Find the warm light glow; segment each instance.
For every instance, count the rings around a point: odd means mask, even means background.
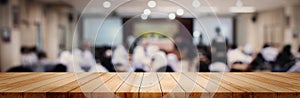
[[[201,4],[200,3],[198,0],[194,0],[192,3],[192,5],[195,9],[196,8],[200,7]]]
[[[169,15],[169,19],[172,20],[173,20],[177,17],[176,16],[174,13],[170,13]]]
[[[194,31],[193,34],[194,37],[196,38],[200,37],[200,34],[202,34],[198,31]]]
[[[241,0],[237,0],[236,3],[236,5],[232,7],[229,8],[229,11],[233,13],[251,13],[255,12],[256,8],[255,10],[255,7],[248,6],[244,6],[243,2]]]
[[[154,1],[149,1],[148,4],[149,7],[152,8],[156,7],[156,2]]]
[[[142,12],[146,15],[150,15],[151,14],[151,10],[150,9],[146,9]]]
[[[105,1],[104,3],[103,1],[103,7],[106,8],[110,8],[111,7],[111,3],[109,1]]]
[[[176,14],[180,16],[184,14],[184,10],[182,9],[177,9]]]
[[[148,15],[142,14],[141,17],[141,19],[146,20],[148,19]]]
[[[229,8],[230,12],[235,13],[251,13],[255,12],[255,8],[253,7],[230,7],[230,10]]]

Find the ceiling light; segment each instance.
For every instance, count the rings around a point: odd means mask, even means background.
[[[151,10],[150,9],[146,9],[142,12],[146,15],[150,15],[151,14]]]
[[[105,1],[104,3],[103,1],[103,7],[106,8],[110,8],[111,7],[111,3],[109,1]]]
[[[195,38],[199,38],[201,34],[199,31],[195,31],[194,30],[193,35]]]
[[[230,10],[229,8],[230,12],[235,13],[251,13],[255,12],[255,8],[253,7],[230,7]]]
[[[176,14],[180,16],[184,14],[184,10],[182,9],[177,9]]]
[[[141,19],[146,20],[148,17],[148,15],[142,14],[141,17]]]
[[[195,8],[197,8],[201,5],[199,1],[198,0],[194,0],[192,3],[192,6]]]
[[[151,8],[157,7],[156,6],[156,2],[151,0],[151,1],[148,2],[148,6]]]
[[[177,16],[173,13],[170,13],[168,16],[170,20],[174,20],[176,17]]]
[[[229,11],[233,13],[252,13],[256,11],[255,7],[249,6],[244,6],[242,1],[241,0],[237,0],[236,5],[234,6],[229,8]]]

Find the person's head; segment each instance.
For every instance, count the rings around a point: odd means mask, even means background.
[[[236,44],[232,44],[231,47],[231,49],[237,49],[238,48]]]
[[[67,71],[67,67],[65,65],[61,64],[57,64],[53,70],[53,72],[66,72]]]
[[[24,46],[22,46],[21,49],[21,54],[26,54],[30,52],[30,49],[28,47]]]
[[[39,60],[46,58],[47,58],[47,56],[45,52],[43,51],[39,51],[37,54]]]
[[[291,52],[291,45],[285,45],[282,51],[285,52]]]
[[[85,50],[88,49],[90,49],[92,46],[92,42],[90,41],[84,41],[82,44],[81,48]]]
[[[30,48],[30,52],[35,53],[37,53],[38,50],[37,47],[34,46]]]
[[[221,31],[220,27],[216,27],[215,32],[218,34],[216,35],[220,35]]]
[[[264,48],[270,47],[270,45],[266,43],[265,43],[263,47]]]

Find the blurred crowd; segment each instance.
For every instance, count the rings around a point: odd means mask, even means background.
[[[162,49],[156,45],[147,42],[145,38],[141,38],[134,42],[133,46],[127,47],[123,45],[119,45],[115,47],[103,46],[105,47],[96,47],[92,50],[92,42],[87,41],[82,44],[80,48],[61,51],[56,62],[49,62],[47,59],[47,54],[42,50],[32,47],[21,47],[21,65],[7,70],[10,72],[84,72],[252,72],[261,71],[284,72],[300,72],[300,47],[297,54],[293,54],[291,45],[286,45],[281,49],[276,48],[272,45],[267,43],[262,47],[261,51],[257,52],[253,51],[252,47],[248,44],[241,48],[235,44],[229,45],[227,39],[220,34],[220,30],[216,29],[217,35],[213,40],[211,46],[200,44],[196,46],[191,42],[185,39],[180,35],[174,35],[174,49],[167,51]]]

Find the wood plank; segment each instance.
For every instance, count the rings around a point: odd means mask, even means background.
[[[27,75],[31,75],[33,73],[13,73],[15,72],[3,73],[4,72],[0,73],[0,77],[1,81],[5,81],[4,80],[13,78],[22,77]]]
[[[3,92],[4,92],[10,89],[14,89],[14,88],[22,86],[36,82],[41,81],[45,79],[47,79],[55,77],[58,75],[64,75],[64,73],[58,74],[52,73],[54,74],[47,74],[33,75],[35,74],[31,75],[35,77],[29,77],[31,78],[24,77],[21,79],[19,79],[23,81],[13,82],[8,82],[7,84],[0,86],[0,91]],[[23,78],[27,78],[28,79],[23,79]],[[8,79],[12,81],[14,80]]]
[[[23,75],[19,76],[14,77],[16,78],[11,78],[3,80],[0,81],[0,88],[2,86],[9,85],[13,83],[14,83],[26,80],[35,78],[44,76],[52,74],[55,74],[53,73],[47,73],[43,74],[39,73],[31,73],[33,74],[28,74],[24,76]]]
[[[275,85],[283,88],[289,89],[292,91],[286,92],[279,92],[277,91],[278,95],[277,93],[277,98],[299,98],[300,96],[299,91],[300,93],[300,88],[298,84],[288,83],[290,82],[284,82],[286,81],[290,81],[290,79],[283,79],[282,77],[278,77],[274,75],[273,76],[271,75],[267,75],[264,73],[257,74],[256,72],[256,74],[250,73],[246,73],[248,74],[244,74],[251,78],[259,78],[255,80],[257,80],[267,83]]]
[[[189,77],[195,81],[199,86],[203,88],[208,92],[209,92],[209,96],[206,93],[204,97],[208,97],[207,96],[213,98],[218,97],[227,98],[232,97],[232,93],[229,89],[228,91],[227,89],[222,87],[217,84],[216,85],[216,80],[219,78],[215,78],[215,80],[211,80],[208,78],[203,77],[202,74],[194,73],[185,73],[185,75]],[[193,77],[190,77],[194,75],[197,75]],[[216,76],[215,74],[211,76]],[[205,75],[209,75],[211,74],[207,74]],[[218,73],[217,75],[219,75]]]
[[[131,73],[116,73],[116,76],[111,79],[107,81],[102,85],[95,89],[92,93],[92,97],[95,98],[109,98],[118,97],[114,95],[116,94],[115,93],[118,89],[126,80],[130,74],[133,74]]]
[[[290,73],[283,73],[285,74],[279,73],[272,73],[268,72],[266,73],[261,73],[264,74],[268,74],[272,76],[277,76],[282,78],[286,78],[294,81],[300,81],[299,77],[296,76],[298,75],[294,75]],[[300,83],[298,82],[297,82],[295,83]]]
[[[117,97],[122,98],[138,98],[139,96],[139,90],[143,77],[144,73],[134,73],[136,74],[131,74],[124,82],[116,92]]]
[[[197,78],[198,75],[196,74],[189,74],[184,75],[183,73],[172,73],[171,75],[183,89],[185,92],[185,97],[193,97],[198,98],[202,96],[209,97],[209,93],[203,88],[190,78],[188,78],[191,77],[194,79]],[[188,77],[186,75],[190,76]]]
[[[63,87],[63,85],[65,85],[69,83],[77,80],[75,74],[76,73],[72,74],[74,73],[70,74],[72,73],[69,74],[72,76],[68,77],[56,78],[58,80],[54,80],[55,78],[52,78],[52,80],[40,81],[43,83],[39,83],[36,85],[42,84],[46,84],[37,88],[29,89],[31,90],[26,90],[23,95],[24,97],[22,98],[46,98],[46,93],[56,88]],[[84,74],[82,73],[78,75],[78,78],[82,78],[91,74]]]
[[[254,98],[262,98],[266,97],[271,98],[276,98],[277,96],[276,92],[273,91],[269,89],[255,85],[250,82],[252,81],[244,81],[240,79],[232,77],[231,75],[235,73],[225,73],[222,79],[225,81],[230,82],[232,86],[233,85],[247,92],[251,92],[253,93],[252,96]]]
[[[112,77],[116,76],[116,73],[105,73],[101,74],[96,78],[81,86],[76,88],[69,92],[69,98],[91,98],[91,93],[98,87],[104,84],[104,82],[108,81],[108,80],[112,79]]]
[[[292,90],[286,88],[278,85],[279,84],[272,84],[276,82],[273,81],[273,83],[267,83],[267,81],[266,80],[262,80],[265,82],[261,82],[263,81],[259,79],[263,79],[259,77],[252,77],[252,79],[250,75],[250,79],[248,75],[242,74],[232,74],[229,76],[246,82],[248,82],[250,84],[256,85],[256,86],[267,89],[271,90],[275,92],[292,92]]]
[[[23,81],[14,82],[9,84],[4,85],[0,87],[1,94],[1,98],[13,98],[11,97],[18,98],[22,98],[23,96],[22,91],[9,91],[7,90],[18,88],[23,86],[32,84],[33,83],[41,81],[45,79],[56,77],[58,75],[62,75],[62,77],[65,73],[56,74],[54,73],[47,73],[49,74],[34,75],[35,74],[31,75],[36,77],[32,77]],[[41,76],[42,77],[37,77],[37,76]],[[3,95],[4,94],[6,95]]]
[[[185,96],[185,92],[176,81],[170,74],[171,73],[158,73],[159,82],[161,86],[161,88],[163,95],[164,98],[184,98]]]
[[[201,73],[200,76],[201,76],[206,79],[207,79],[211,82],[217,85],[219,85],[218,91],[214,92],[213,93],[215,94],[210,96],[217,97],[223,96],[224,93],[225,95],[225,96],[229,97],[230,93],[228,91],[232,92],[232,95],[230,95],[234,98],[250,98],[252,97],[252,93],[250,92],[246,92],[245,90],[241,89],[240,88],[233,85],[232,84],[232,83],[225,81],[221,78],[223,78],[223,75],[222,77],[218,76],[217,77],[213,75],[209,75],[212,73]]]
[[[140,85],[139,96],[141,98],[162,98],[163,96],[160,85],[157,73],[151,72],[153,73],[144,73],[144,75],[141,86]]]
[[[56,97],[63,98],[68,98],[68,92],[74,89],[79,87],[85,83],[87,83],[87,82],[92,80],[98,77],[100,73],[82,73],[85,74],[89,74],[88,76],[81,78],[78,79],[77,77],[77,80],[62,86],[63,87],[60,87],[53,89],[46,93],[47,98],[58,98]]]

